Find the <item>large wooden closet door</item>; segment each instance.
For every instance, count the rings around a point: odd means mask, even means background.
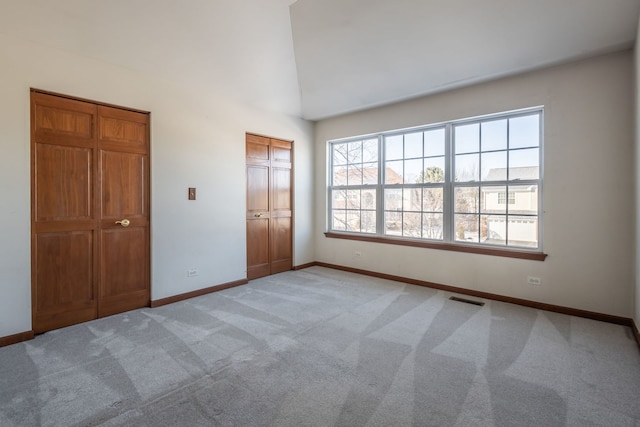
[[[247,205],[246,227],[247,231],[247,278],[253,279],[293,269],[292,267],[292,142],[250,134],[246,135]]]
[[[92,103],[31,91],[32,211],[32,307],[34,332],[41,332],[148,305],[149,299],[149,220],[148,114],[100,106]]]

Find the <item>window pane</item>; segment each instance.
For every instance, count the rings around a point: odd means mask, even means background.
[[[362,211],[362,217],[361,215],[362,220],[361,227],[362,231],[368,233],[376,233],[376,211]]]
[[[341,231],[345,231],[346,229],[346,211],[344,210],[334,210],[336,209],[332,210],[332,229],[334,230]]]
[[[333,200],[332,201],[332,208],[335,209],[346,209],[346,191],[344,190],[333,190],[332,193]]]
[[[507,179],[507,151],[497,151],[499,152],[483,153],[481,155],[482,172],[481,175],[483,181],[503,181]]]
[[[513,246],[532,247],[534,248],[538,246],[537,238],[538,232],[538,217],[516,216],[508,216],[508,245]]]
[[[483,213],[488,213],[507,214],[507,186],[486,186],[481,189],[482,193],[481,202],[481,209]]]
[[[388,211],[396,211],[400,212],[402,209],[402,189],[384,189],[384,209]]]
[[[535,180],[539,179],[539,149],[526,149],[522,150],[509,151],[509,180]]]
[[[360,211],[347,211],[347,231],[352,231],[359,232],[360,230]]]
[[[348,145],[345,143],[340,144],[332,144],[333,158],[333,165],[346,165],[348,157],[347,156],[347,149]]]
[[[514,214],[523,214],[538,215],[538,185],[532,185],[530,186],[509,186],[509,193],[513,198],[513,203],[508,205],[509,213]]]
[[[362,167],[361,163],[356,165],[349,165],[348,168],[348,185],[362,185]]]
[[[403,158],[403,135],[395,135],[397,136],[385,137],[385,154],[386,160],[394,160]]]
[[[376,208],[376,191],[374,190],[362,190],[362,197],[361,201],[363,210],[364,209],[371,209],[375,210]]]
[[[444,156],[445,152],[445,129],[443,128],[435,129],[424,132],[424,156]]]
[[[403,191],[403,211],[421,211],[422,203],[422,188],[405,188]]]
[[[422,237],[428,239],[434,239],[443,240],[443,214],[427,213],[429,214],[423,214],[422,233]]]
[[[426,212],[442,212],[444,204],[443,199],[443,188],[424,188],[423,191],[423,205],[422,210]]]
[[[425,167],[421,182],[428,183],[440,183],[444,182],[445,178],[444,171],[445,165],[445,161],[444,157],[437,157],[435,158],[427,158],[424,160],[425,164],[424,163]]]
[[[363,184],[370,184],[374,185],[378,183],[378,163],[366,163],[362,165],[363,171]]]
[[[461,214],[456,214],[454,223],[455,227],[455,241],[473,242],[478,243],[479,241],[479,215]]]
[[[481,217],[482,231],[482,239],[484,243],[498,245],[506,245],[506,215],[484,215]]]
[[[455,158],[455,181],[460,182],[479,181],[479,154],[470,154],[468,155],[457,155]]]
[[[402,212],[385,212],[385,234],[390,235],[400,236],[402,233]]]
[[[404,158],[414,158],[423,157],[423,143],[422,139],[423,133],[418,131],[417,133],[404,134],[404,144],[405,142],[404,151]]]
[[[378,162],[378,139],[371,139],[363,142],[363,162]]]
[[[362,163],[362,141],[357,141],[348,143],[348,157],[349,163]]]
[[[455,205],[455,212],[459,212],[462,213],[466,212],[471,213],[475,213],[479,212],[479,187],[460,187],[455,189],[454,201]]]
[[[405,212],[403,218],[403,236],[412,237],[421,237],[421,230],[422,226],[421,221],[421,213],[409,213]]]
[[[464,125],[455,127],[455,153],[458,154],[462,153],[479,152],[479,124],[475,123],[475,124]]]
[[[403,181],[402,177],[403,175],[403,166],[404,162],[402,160],[398,161],[386,162],[385,177],[385,184],[401,184]]]
[[[337,166],[333,168],[332,186],[340,186],[347,185],[347,167],[345,166]]]
[[[423,159],[415,159],[413,160],[405,160],[404,165],[404,183],[412,184],[421,182],[423,178],[422,177]]]
[[[539,114],[527,116],[509,119],[509,148],[535,147],[539,146]]]
[[[360,190],[347,190],[347,209],[357,209],[359,210],[361,206],[360,201]]]
[[[503,150],[507,149],[507,119],[502,120],[497,120],[485,122],[481,124],[481,139],[482,137],[481,147],[482,151]]]

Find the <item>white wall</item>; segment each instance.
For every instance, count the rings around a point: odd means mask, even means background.
[[[85,57],[0,35],[0,173],[0,337],[31,330],[30,255],[30,168],[29,87],[145,110],[151,112],[151,139],[152,209],[151,213],[152,263],[152,300],[246,278],[244,138],[247,131],[295,141],[295,241],[294,266],[314,261],[314,248],[312,235],[313,199],[312,124],[301,119],[254,109],[233,100],[209,96],[203,87],[181,87],[164,80]],[[198,201],[187,201],[187,187],[197,187]],[[199,268],[199,277],[187,278],[186,273],[189,268]]]
[[[640,328],[640,233],[640,52],[638,42],[640,38],[640,21],[637,30],[636,44],[634,50],[634,70],[635,104],[634,112],[635,128],[635,222],[635,231],[636,235],[635,248],[635,304],[634,317],[636,325]]]
[[[388,106],[320,121],[316,126],[316,257],[319,261],[569,307],[628,317],[632,316],[634,225],[633,138],[632,51],[626,51],[546,69]],[[322,235],[326,222],[326,164],[327,140],[529,107],[545,105],[543,212],[543,250],[550,255],[544,262],[326,238]],[[542,277],[542,286],[526,285],[528,275]],[[354,251],[362,252],[362,257],[354,258]]]

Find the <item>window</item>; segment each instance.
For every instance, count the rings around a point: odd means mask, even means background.
[[[509,192],[507,197],[507,192],[502,192],[498,193],[498,204],[515,204],[515,192]]]
[[[413,240],[514,249],[540,249],[541,151],[542,108],[383,133],[376,135],[330,142],[329,231],[392,239]]]

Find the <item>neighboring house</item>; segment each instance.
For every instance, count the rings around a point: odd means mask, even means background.
[[[537,242],[538,230],[538,222],[537,217],[529,217],[528,215],[538,215],[539,193],[538,185],[512,185],[508,187],[483,187],[482,192],[483,212],[491,214],[486,217],[486,230],[484,242],[490,243],[503,244],[508,237],[509,245],[531,246],[533,242]],[[537,180],[539,176],[539,167],[517,167],[510,169],[509,180]],[[507,168],[490,169],[485,181],[505,180]],[[507,220],[509,224],[507,237]]]

